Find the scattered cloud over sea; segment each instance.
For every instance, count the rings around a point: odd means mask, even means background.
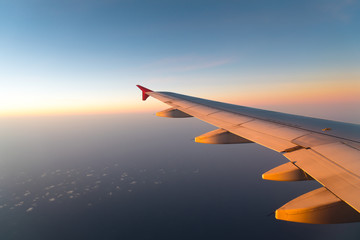
[[[117,163],[113,165],[99,168],[93,167],[88,167],[81,169],[72,168],[66,169],[51,169],[36,175],[29,176],[24,173],[19,176],[14,176],[15,179],[6,179],[2,178],[0,184],[0,211],[22,211],[28,214],[32,213],[46,205],[52,204],[57,207],[61,207],[61,205],[70,201],[74,201],[85,202],[87,207],[91,208],[101,201],[105,201],[111,198],[123,196],[125,194],[133,194],[145,188],[153,186],[155,187],[166,182],[165,177],[167,173],[171,172],[172,174],[178,172],[174,170],[159,169],[150,171],[146,169],[130,170],[121,169]],[[195,174],[199,173],[199,169],[194,169],[187,174]]]

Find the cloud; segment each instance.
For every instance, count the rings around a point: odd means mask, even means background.
[[[26,211],[27,212],[31,212],[34,208],[33,207],[29,207]]]

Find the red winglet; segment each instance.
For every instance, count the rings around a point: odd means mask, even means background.
[[[142,100],[145,101],[149,96],[149,95],[145,93],[149,92],[153,92],[153,91],[144,87],[140,85],[136,85],[142,92]]]

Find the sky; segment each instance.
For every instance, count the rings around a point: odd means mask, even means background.
[[[331,118],[345,121],[360,122],[360,116],[357,111],[360,100],[360,32],[358,28],[360,23],[360,2],[353,0],[269,1],[264,0],[246,1],[188,1],[86,0],[14,0],[10,1],[2,0],[0,4],[0,116],[19,115],[116,113],[161,110],[163,105],[151,99],[147,104],[140,102],[140,92],[134,85],[140,84],[154,90],[165,90],[243,105]]]
[[[141,92],[134,85],[139,84],[151,89],[169,91],[238,104],[336,120],[360,123],[360,30],[360,2],[349,0],[311,0],[293,1],[263,0],[235,1],[165,0],[161,1],[113,0],[0,0],[0,153],[0,235],[8,239],[65,239],[70,235],[80,239],[146,239],[142,235],[182,239],[197,238],[219,239],[229,236],[236,239],[250,236],[254,239],[275,236],[279,239],[301,239],[300,231],[318,239],[359,238],[358,223],[329,226],[306,225],[277,221],[268,214],[292,199],[320,186],[316,182],[282,183],[261,180],[262,173],[287,161],[283,156],[257,145],[234,146],[195,144],[193,138],[214,128],[195,119],[175,119],[157,118],[149,113],[165,109],[166,105],[151,98],[142,103]],[[253,231],[255,225],[260,231]]]

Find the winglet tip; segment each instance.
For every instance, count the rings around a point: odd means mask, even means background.
[[[140,85],[136,85],[142,92],[142,100],[144,101],[150,96],[146,93],[149,92],[153,92],[153,91]]]

